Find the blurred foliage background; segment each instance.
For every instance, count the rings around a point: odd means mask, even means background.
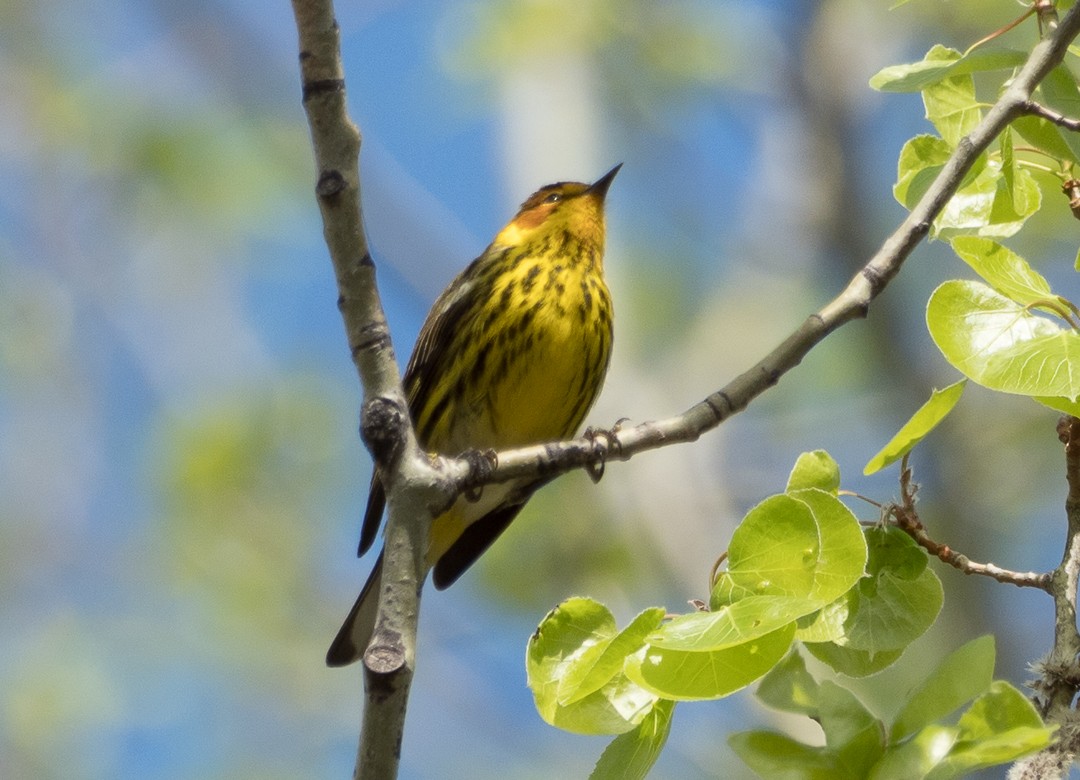
[[[324,669],[321,656],[367,572],[353,556],[370,464],[356,433],[360,396],[336,308],[332,272],[321,239],[289,8],[243,0],[0,3],[0,622],[0,773],[9,778],[344,777],[351,773],[360,708],[360,672]],[[350,101],[365,138],[362,159],[366,216],[399,356],[405,358],[432,298],[541,183],[591,178],[624,161],[610,198],[608,270],[617,308],[617,345],[606,389],[589,422],[637,421],[678,413],[749,366],[840,288],[904,214],[889,193],[903,140],[928,129],[917,96],[880,96],[866,82],[882,65],[918,58],[935,41],[962,49],[1019,13],[1015,3],[851,0],[730,2],[622,0],[389,1],[339,4]],[[838,332],[754,406],[693,446],[674,447],[611,466],[598,488],[578,473],[541,492],[504,538],[454,590],[425,596],[421,649],[401,772],[405,778],[585,777],[606,741],[556,732],[539,721],[524,682],[524,642],[547,608],[575,593],[605,601],[623,622],[649,604],[683,611],[686,598],[706,596],[708,571],[744,511],[782,486],[799,451],[826,447],[844,468],[846,487],[883,501],[896,495],[895,472],[862,479],[861,466],[931,391],[956,379],[926,336],[922,307],[937,282],[966,271],[942,246],[922,246],[867,318]],[[1049,569],[1060,560],[1065,480],[1051,411],[974,389],[914,464],[932,534],[973,557],[1020,569]],[[947,612],[900,666],[863,688],[871,706],[885,714],[943,653],[988,630],[998,634],[999,675],[1018,683],[1051,641],[1052,609],[1043,596],[943,571]],[[716,703],[681,706],[656,777],[745,776],[723,740],[729,731],[776,718],[742,695]],[[1075,301],[1076,226],[1063,201],[1045,209],[1013,245]],[[1036,34],[1025,24],[1008,41],[1026,49]]]

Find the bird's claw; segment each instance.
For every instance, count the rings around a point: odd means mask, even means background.
[[[621,452],[621,446],[617,438],[617,434],[621,426],[628,418],[620,418],[611,429],[587,428],[583,435],[592,443],[594,459],[585,465],[586,472],[594,483],[598,483],[604,475],[606,464],[606,460],[610,451]]]
[[[496,452],[491,449],[484,450],[470,449],[460,454],[460,459],[465,460],[469,465],[469,473],[464,482],[462,494],[468,502],[478,502],[482,495],[485,481],[499,464]]]

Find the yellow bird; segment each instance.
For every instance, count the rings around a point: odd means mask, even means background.
[[[453,457],[469,449],[501,450],[574,436],[600,391],[608,367],[613,337],[613,308],[603,273],[605,237],[604,202],[620,163],[593,184],[562,182],[545,186],[530,196],[482,254],[457,276],[435,302],[425,320],[402,381],[419,443],[426,450]],[[486,486],[475,502],[463,496],[432,522],[426,560],[436,588],[444,589],[454,582],[508,526],[534,492],[548,480],[541,478]],[[344,666],[361,658],[373,632],[382,572],[382,554],[327,653],[327,665]],[[372,479],[358,552],[362,555],[375,541],[385,504],[385,491],[377,469]]]

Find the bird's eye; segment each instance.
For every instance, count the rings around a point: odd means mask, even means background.
[[[553,192],[544,198],[543,203],[554,203],[558,202],[563,199],[561,193]]]

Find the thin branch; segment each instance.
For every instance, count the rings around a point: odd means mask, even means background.
[[[1068,117],[1043,105],[1032,100],[1027,100],[1023,106],[1023,113],[1042,118],[1073,132],[1080,132],[1080,119]]]
[[[1032,587],[1051,592],[1053,572],[1019,572],[1002,568],[992,563],[979,563],[958,552],[948,545],[937,542],[930,537],[915,508],[917,487],[912,478],[912,473],[905,455],[901,469],[901,503],[883,507],[883,514],[887,520],[909,535],[929,553],[949,565],[966,574],[987,576],[999,582],[1024,587]]]

